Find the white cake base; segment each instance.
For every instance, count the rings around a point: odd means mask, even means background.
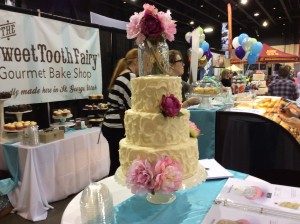
[[[199,163],[197,171],[192,177],[185,179],[182,182],[182,187],[178,190],[182,190],[189,189],[202,183],[206,180],[207,176],[207,173],[204,167]],[[123,173],[121,168],[119,167],[116,172],[114,176],[116,182],[123,186],[126,186],[126,177]]]

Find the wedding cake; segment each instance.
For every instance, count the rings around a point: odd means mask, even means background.
[[[120,161],[120,166],[116,174],[126,176],[129,168],[134,160],[138,158],[147,159],[150,163],[154,163],[160,156],[167,156],[175,160],[181,165],[183,172],[183,180],[195,177],[196,173],[202,177],[202,182],[206,177],[206,172],[204,168],[200,166],[198,161],[199,155],[197,138],[190,137],[189,126],[189,122],[190,114],[189,110],[180,108],[180,116],[167,117],[162,114],[160,105],[163,97],[172,94],[181,102],[181,78],[169,76],[144,76],[131,80],[132,98],[131,96],[132,108],[125,112],[124,124],[125,124],[126,137],[120,141],[119,155]]]

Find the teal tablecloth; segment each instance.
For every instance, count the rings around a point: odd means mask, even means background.
[[[198,137],[199,159],[210,159],[215,158],[215,125],[216,111],[220,110],[224,108],[223,106],[208,110],[206,110],[193,108],[189,108],[190,112],[190,120],[196,124],[199,128],[201,130],[201,134],[203,134]]]
[[[4,157],[9,171],[12,176],[12,178],[8,178],[1,180],[0,181],[0,195],[6,195],[16,187],[20,179],[19,168],[19,160],[18,147],[9,143],[7,143],[2,145]]]
[[[116,224],[157,224],[196,224],[201,223],[214,201],[228,179],[222,179],[220,180],[209,180],[189,190],[180,191],[176,192],[176,199],[173,203],[165,205],[155,205],[148,202],[146,198],[135,195],[115,207]],[[249,175],[234,171],[229,171],[233,173],[235,178],[244,179]]]

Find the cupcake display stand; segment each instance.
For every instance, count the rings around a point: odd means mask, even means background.
[[[57,117],[59,116],[53,116],[52,118],[56,120],[59,120],[59,122],[53,123],[49,125],[52,127],[65,127],[67,128],[75,126],[75,123],[73,122],[68,122],[67,120],[68,118],[72,118],[73,116],[74,115],[70,114],[66,116]]]
[[[3,132],[2,134],[1,132],[2,142],[13,141],[19,141],[22,139],[22,135],[20,134],[23,132],[23,128],[22,130],[5,130],[4,127],[4,112],[3,114],[4,108],[2,103],[1,110],[1,129]],[[33,111],[31,110],[27,110],[29,111],[15,112],[10,112],[6,111],[5,114],[12,114],[16,115],[17,120],[18,122],[22,121],[22,117],[24,113],[29,113]],[[3,99],[2,101],[4,102]]]

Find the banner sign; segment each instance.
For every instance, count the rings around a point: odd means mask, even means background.
[[[102,94],[102,70],[101,66],[99,30],[94,28],[76,25],[45,18],[2,10],[0,10],[0,91],[10,91],[13,97],[5,102],[6,106],[13,105],[38,103],[69,100],[86,98],[91,94]]]
[[[228,23],[222,23],[221,36],[222,47],[220,48],[224,51],[225,51],[229,49],[228,46],[229,48],[229,38],[228,27]]]

